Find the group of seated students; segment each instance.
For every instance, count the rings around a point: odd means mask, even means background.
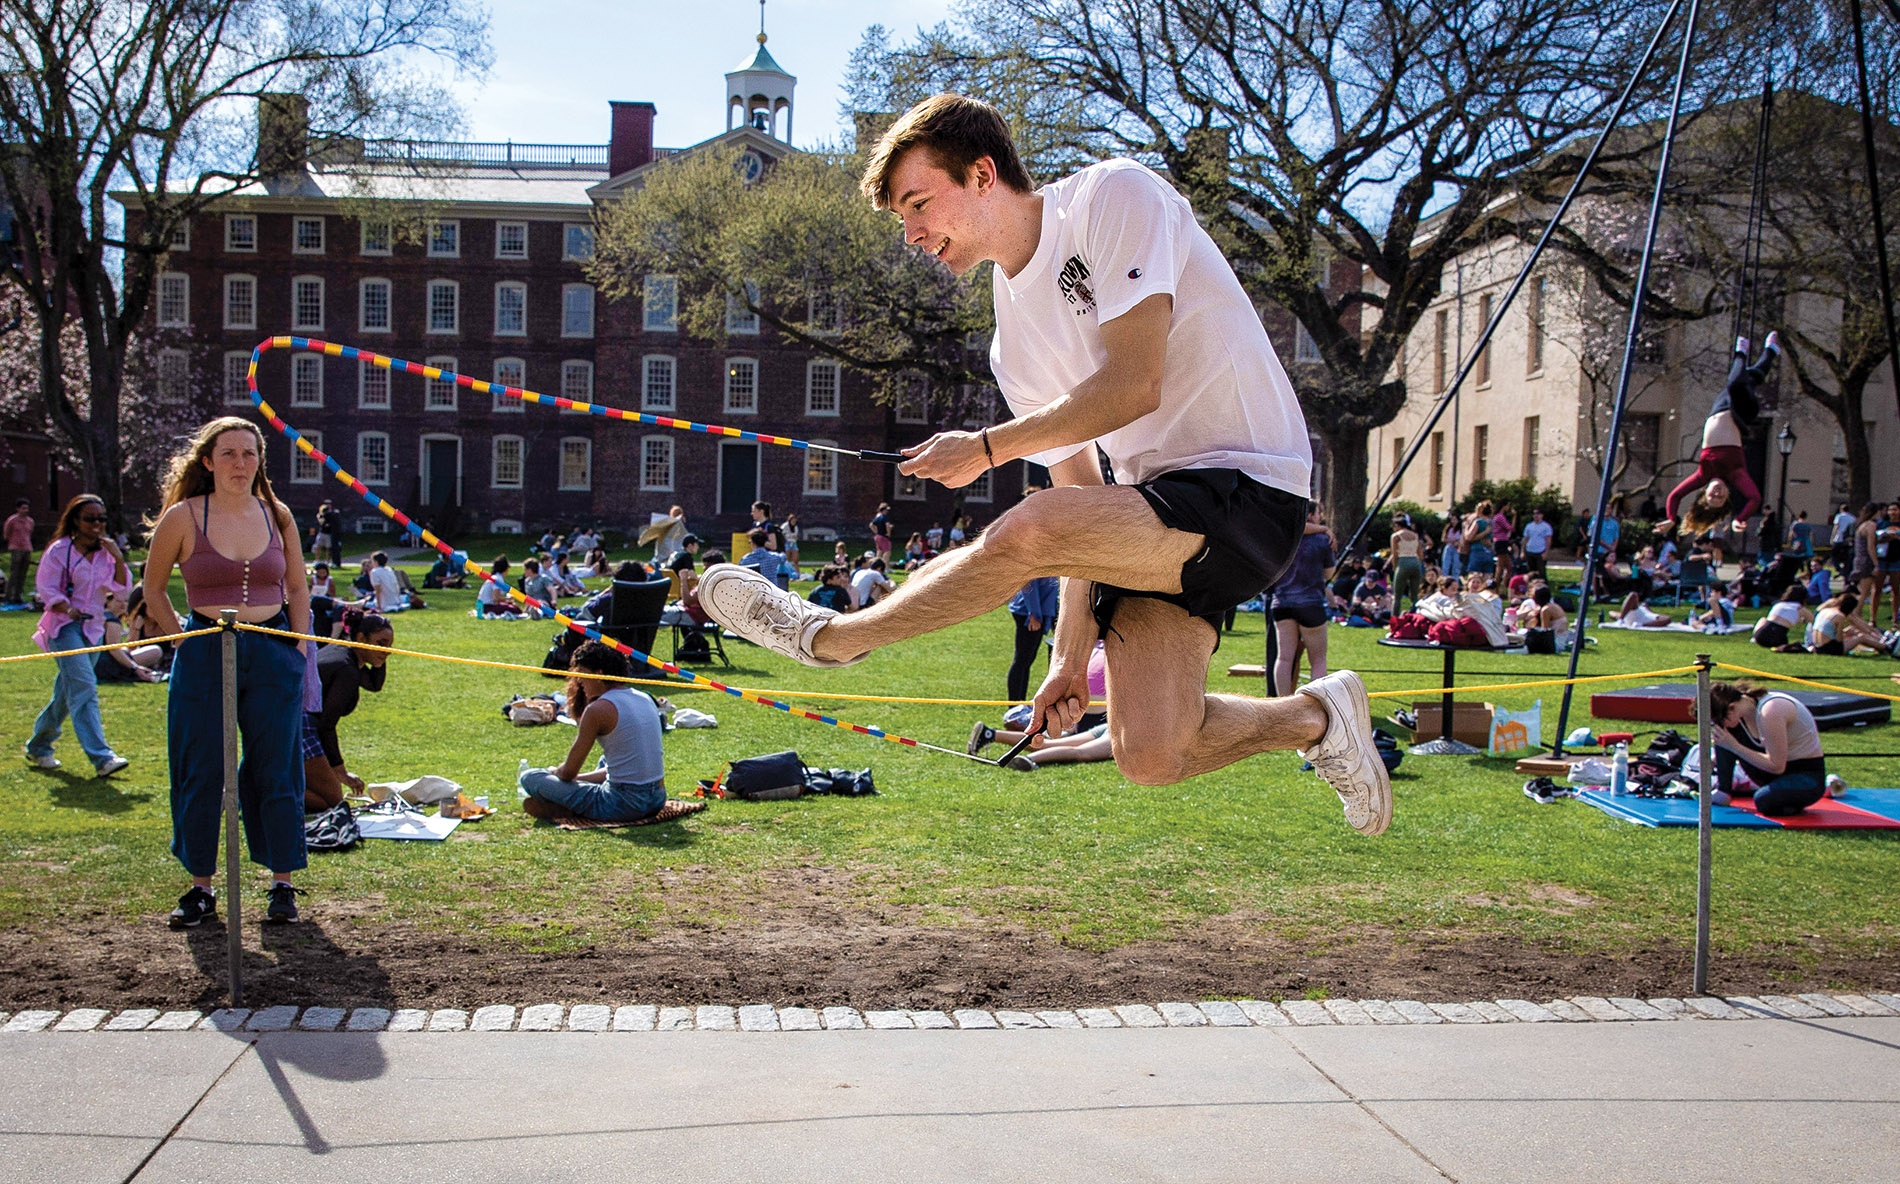
[[[1860,597],[1846,592],[1823,600],[1816,609],[1810,607],[1814,599],[1810,589],[1800,584],[1789,584],[1754,627],[1751,637],[1755,644],[1780,652],[1844,656],[1863,649],[1900,658],[1900,631],[1881,632],[1859,615]]]
[[[816,574],[816,587],[806,596],[810,602],[838,612],[856,611],[877,602],[895,590],[895,583],[886,575],[887,564],[873,552],[867,552],[852,568],[839,563],[825,564]]]

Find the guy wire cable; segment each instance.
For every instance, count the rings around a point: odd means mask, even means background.
[[[254,347],[247,373],[248,390],[254,404],[275,429],[384,515],[418,536],[447,560],[505,588],[515,601],[552,613],[552,620],[593,640],[612,647],[631,658],[698,685],[787,714],[905,746],[943,753],[990,766],[988,759],[818,713],[728,685],[637,650],[507,585],[491,572],[416,523],[386,499],[376,494],[280,417],[263,398],[256,384],[257,366],[263,352],[272,347],[320,351],[331,356],[370,359],[387,368],[400,365],[432,377],[452,373],[334,344],[301,337],[272,337]],[[456,375],[457,382],[485,390],[517,389]],[[798,445],[802,442],[745,433],[749,438]],[[542,400],[579,408],[590,405],[538,396]],[[650,422],[685,423],[621,414]],[[739,435],[736,429],[709,429]]]

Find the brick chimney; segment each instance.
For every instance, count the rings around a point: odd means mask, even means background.
[[[304,169],[309,153],[309,102],[303,96],[285,93],[268,93],[259,95],[257,110],[257,162],[259,174],[264,177],[278,177],[300,172]]]
[[[611,123],[609,154],[609,174],[615,176],[650,163],[653,159],[653,129],[656,112],[655,104],[648,102],[610,101]]]

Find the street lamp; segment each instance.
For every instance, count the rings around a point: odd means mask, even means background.
[[[1786,504],[1789,459],[1798,440],[1789,423],[1784,422],[1776,438],[1776,446],[1781,459],[1777,504],[1778,524],[1784,533],[1790,520]],[[1778,553],[1782,539],[1763,540],[1764,544],[1772,545]]]

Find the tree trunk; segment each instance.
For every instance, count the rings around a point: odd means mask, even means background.
[[[1856,512],[1873,498],[1870,449],[1863,415],[1864,383],[1850,380],[1843,385],[1835,416],[1843,437],[1849,474],[1848,502]]]
[[[1321,491],[1326,521],[1340,543],[1357,527],[1365,512],[1369,457],[1367,432],[1361,427],[1332,428],[1322,422],[1318,427],[1324,451],[1324,487]]]

